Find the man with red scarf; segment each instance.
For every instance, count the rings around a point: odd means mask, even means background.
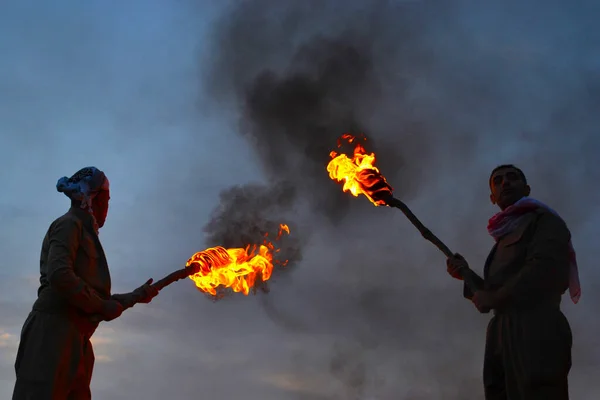
[[[496,241],[485,263],[483,279],[470,269],[465,259],[459,253],[447,260],[448,273],[459,280],[464,273],[471,274],[480,286],[474,293],[464,285],[464,296],[472,301],[480,312],[485,313],[493,310],[494,316],[488,325],[484,361],[483,379],[486,400],[569,400],[568,377],[571,366],[572,335],[568,321],[560,309],[561,295],[569,289],[571,300],[576,304],[581,296],[575,252],[571,243],[571,235],[565,223],[553,209],[529,196],[530,188],[523,172],[513,165],[501,165],[493,170],[489,180],[491,202],[502,210],[491,218],[488,225],[488,232]]]

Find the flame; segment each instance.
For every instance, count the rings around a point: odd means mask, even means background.
[[[385,178],[375,166],[376,157],[374,153],[368,154],[365,149],[360,143],[356,143],[353,157],[349,158],[346,154],[339,154],[335,151],[330,152],[331,159],[327,166],[327,170],[331,179],[343,184],[343,192],[350,192],[353,196],[357,197],[361,194],[365,195],[375,206],[387,205],[383,198],[392,195],[393,189],[387,182]],[[338,148],[342,146],[342,139],[352,144],[357,138],[349,134],[344,134],[338,140]]]
[[[230,288],[235,292],[241,292],[245,295],[249,294],[250,290],[255,284],[257,277],[266,282],[270,278],[275,264],[286,265],[288,260],[282,261],[274,260],[273,255],[279,251],[272,242],[267,240],[268,234],[266,234],[264,243],[260,245],[249,245],[244,248],[235,248],[229,249],[219,246],[195,253],[186,263],[186,267],[198,269],[189,277],[196,285],[199,290],[216,296],[218,287]],[[281,224],[275,240],[279,240],[284,233],[290,234],[289,226]]]

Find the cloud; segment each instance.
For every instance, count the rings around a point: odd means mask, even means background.
[[[331,386],[331,382],[327,379],[320,378],[316,376],[300,376],[296,374],[276,373],[271,374],[262,374],[256,377],[256,380],[287,392],[308,395],[325,398],[331,395],[332,391],[328,390],[328,386]]]
[[[19,344],[19,336],[13,333],[9,333],[13,331],[4,328],[0,328],[0,368],[6,367],[7,369],[12,368],[16,355]]]
[[[103,363],[109,363],[113,361],[109,356],[101,354],[96,354],[95,357],[96,362]]]
[[[19,340],[17,336],[9,333],[2,329],[0,329],[0,348],[3,349],[15,350],[18,346],[19,342]]]

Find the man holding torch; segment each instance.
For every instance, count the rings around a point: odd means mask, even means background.
[[[491,202],[502,210],[489,220],[488,231],[496,242],[485,264],[483,279],[470,269],[468,263],[461,255],[454,253],[420,221],[405,203],[393,196],[393,189],[375,165],[375,154],[367,152],[362,144],[357,142],[352,157],[332,150],[327,168],[330,178],[343,185],[342,190],[355,196],[364,195],[376,206],[389,206],[401,210],[424,238],[436,246],[447,258],[447,270],[451,276],[464,281],[464,296],[472,301],[480,312],[487,313],[493,310],[494,316],[488,325],[484,364],[484,387],[486,400],[568,400],[568,376],[571,366],[572,335],[568,321],[560,309],[562,294],[568,289],[573,302],[577,303],[581,294],[575,252],[572,245],[570,233],[565,223],[556,212],[546,205],[530,197],[530,188],[523,172],[513,165],[501,165],[492,171],[489,181]],[[338,141],[339,148],[343,142],[354,143],[360,138],[350,134],[343,134]]]
[[[464,296],[472,301],[480,312],[485,313],[493,310],[494,316],[489,323],[487,331],[483,376],[486,400],[569,400],[568,377],[571,366],[572,335],[568,321],[560,309],[562,294],[568,289],[573,302],[577,303],[581,294],[575,253],[572,246],[570,233],[565,223],[556,212],[544,204],[529,197],[530,191],[525,175],[520,169],[512,165],[501,165],[492,171],[489,181],[491,202],[499,207],[501,211],[489,220],[488,231],[496,241],[485,263],[483,279],[470,269],[465,259],[459,253],[447,259],[448,274],[457,279],[475,281],[476,285],[464,285]]]
[[[71,199],[71,209],[52,223],[43,241],[40,263],[40,285],[37,299],[23,326],[15,364],[16,380],[12,400],[91,400],[90,385],[94,362],[94,355],[90,339],[101,321],[111,321],[120,316],[124,310],[138,303],[148,303],[159,293],[150,280],[132,292],[124,294],[111,294],[111,280],[107,261],[98,236],[98,231],[104,224],[108,211],[109,195],[109,182],[104,173],[93,166],[82,169],[69,178],[63,177],[57,182],[57,190]]]

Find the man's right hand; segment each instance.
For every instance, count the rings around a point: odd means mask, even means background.
[[[106,300],[103,304],[102,310],[102,314],[104,318],[104,321],[111,321],[119,317],[123,313],[124,309],[123,305],[119,302],[115,300]]]
[[[454,278],[459,280],[463,280],[462,276],[464,272],[462,272],[470,269],[468,263],[464,257],[458,253],[455,253],[453,256],[448,258],[446,264],[447,262],[447,272]]]

